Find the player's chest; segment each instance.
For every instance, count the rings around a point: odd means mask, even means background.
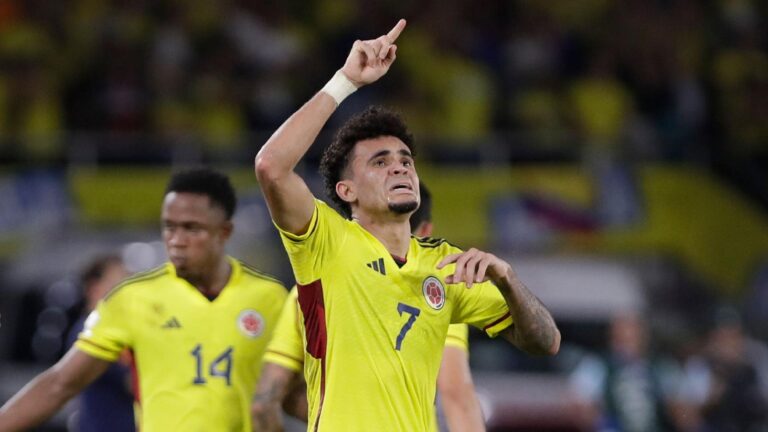
[[[361,249],[359,253],[348,257],[344,264],[338,263],[339,271],[333,274],[325,298],[327,315],[334,321],[338,316],[345,317],[344,322],[369,323],[372,328],[365,330],[374,333],[381,331],[392,343],[396,349],[405,339],[434,340],[436,344],[443,344],[447,327],[450,322],[454,299],[444,281],[445,274],[435,269],[436,263],[413,255],[402,267],[390,256],[375,248]]]
[[[450,292],[444,281],[447,272],[436,268],[437,260],[431,256],[412,253],[404,262],[399,262],[394,258],[380,245],[368,243],[359,243],[350,253],[342,254],[324,273],[332,291],[343,291],[340,295],[378,304],[393,299],[397,299],[417,308],[424,308],[438,312],[444,310],[450,302]]]
[[[140,306],[134,323],[139,344],[152,347],[159,350],[172,349],[176,346],[184,346],[202,344],[221,346],[241,345],[244,350],[258,350],[265,344],[277,318],[274,306],[262,304],[256,299],[243,297],[233,302],[223,298],[213,301],[185,293],[174,297],[146,298]]]

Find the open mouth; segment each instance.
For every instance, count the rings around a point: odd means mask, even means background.
[[[412,186],[408,183],[400,183],[393,185],[390,189],[391,191],[406,190],[411,191],[413,190]]]

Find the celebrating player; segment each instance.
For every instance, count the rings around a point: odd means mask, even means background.
[[[254,423],[258,431],[281,431],[282,427],[281,406],[289,414],[307,422],[306,386],[302,379],[304,348],[302,336],[303,332],[295,288],[290,293],[264,357],[264,364],[253,407]],[[466,324],[453,324],[449,328],[446,338],[441,368],[438,377],[437,385],[440,404],[443,408],[439,413],[451,432],[479,432],[485,430],[481,409],[476,397],[468,362],[468,330]],[[418,237],[431,237],[433,226],[431,220],[431,194],[422,182],[420,188],[421,203],[417,211],[412,214],[409,221],[412,233]]]
[[[233,232],[232,216],[236,205],[235,193],[227,177],[206,168],[176,173],[169,182],[162,207],[162,235],[170,262],[152,270],[132,276],[111,291],[88,318],[76,344],[58,363],[37,377],[0,409],[0,432],[27,429],[42,422],[107,369],[125,347],[133,350],[138,371],[142,413],[139,428],[143,431],[251,431],[250,404],[260,372],[263,353],[287,293],[279,282],[256,271],[225,254],[224,247]]]
[[[332,431],[384,430],[392,432],[433,429],[435,384],[449,324],[467,322],[494,336],[499,334],[523,350],[536,354],[554,354],[559,350],[560,334],[549,312],[521,282],[510,265],[492,254],[474,249],[463,251],[441,240],[411,238],[408,219],[419,206],[418,179],[414,165],[412,138],[397,115],[374,107],[348,120],[322,156],[321,167],[329,194],[342,211],[344,217],[314,197],[294,169],[340,102],[360,86],[375,82],[386,73],[397,57],[395,41],[406,26],[402,19],[389,33],[376,39],[355,42],[344,65],[327,84],[274,133],[255,158],[256,173],[294,271],[306,340],[304,369],[308,387],[309,425],[313,430]]]

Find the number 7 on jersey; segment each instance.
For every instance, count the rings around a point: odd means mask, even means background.
[[[397,309],[400,316],[402,316],[404,312],[410,315],[407,322],[402,327],[398,336],[396,340],[396,344],[395,349],[399,351],[401,347],[403,340],[408,332],[412,327],[416,319],[420,314],[420,309],[412,306],[407,305],[403,303],[398,303]]]

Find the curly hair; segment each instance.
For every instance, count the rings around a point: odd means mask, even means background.
[[[193,168],[177,172],[171,177],[166,188],[165,195],[171,192],[192,193],[208,196],[212,205],[217,206],[224,211],[227,220],[231,220],[236,208],[237,200],[235,191],[227,176],[210,168],[201,167],[199,168]]]
[[[415,155],[413,138],[404,122],[398,114],[381,106],[370,106],[364,111],[350,118],[337,132],[332,142],[323,153],[320,164],[320,171],[323,176],[326,194],[337,206],[346,218],[351,218],[351,205],[340,198],[337,194],[335,189],[350,161],[350,155],[356,143],[364,140],[387,136],[397,137],[410,149],[412,155]]]

